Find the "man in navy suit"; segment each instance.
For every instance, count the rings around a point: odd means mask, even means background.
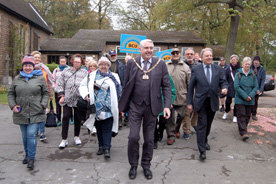
[[[206,48],[201,51],[202,64],[192,68],[192,72],[188,92],[187,103],[187,107],[191,112],[194,110],[198,112],[197,138],[198,149],[200,153],[199,160],[206,160],[206,150],[210,150],[210,146],[208,143],[208,136],[210,132],[212,122],[216,112],[219,107],[219,101],[217,93],[219,86],[222,94],[227,94],[227,89],[228,85],[225,77],[224,70],[220,67],[216,65],[212,64],[213,58],[213,54],[212,49]]]
[[[160,113],[164,110],[164,116],[167,120],[170,116],[171,96],[171,88],[170,81],[166,65],[164,61],[157,58],[153,57],[153,49],[154,45],[152,40],[147,39],[140,42],[140,48],[141,56],[128,61],[125,74],[125,78],[123,86],[122,96],[119,102],[119,108],[121,112],[129,111],[129,126],[130,130],[128,138],[128,159],[131,166],[129,173],[129,178],[135,180],[139,157],[139,149],[140,129],[142,125],[144,139],[141,165],[144,171],[144,176],[148,179],[152,179],[152,173],[150,169],[153,152],[154,142],[154,134],[156,123],[156,119],[159,113]],[[164,98],[164,109],[161,96],[161,87],[162,89],[162,94]]]

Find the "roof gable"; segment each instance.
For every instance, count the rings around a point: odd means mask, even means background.
[[[45,30],[46,32],[51,33],[52,33],[50,27],[31,3],[28,3],[23,0],[1,0],[0,3],[0,7],[16,15],[41,28]]]

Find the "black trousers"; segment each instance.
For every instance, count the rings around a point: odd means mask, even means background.
[[[156,121],[156,125],[154,135],[154,142],[156,142],[160,139],[161,141],[163,137],[163,133],[166,128],[167,120],[163,115],[160,115],[159,118],[159,122],[157,117]]]
[[[57,120],[60,121],[61,121],[61,107],[59,103],[60,97],[58,97],[58,93],[55,93],[55,96],[56,108]]]
[[[140,129],[142,125],[143,136],[144,140],[143,147],[141,163],[141,166],[145,169],[149,169],[151,165],[152,155],[153,157],[154,137],[154,133],[156,124],[156,120],[157,116],[154,116],[151,111],[151,106],[149,105],[147,106],[144,102],[140,105],[134,103],[134,102],[130,101],[129,118],[129,128],[130,130],[128,138],[128,159],[131,166],[138,166],[139,155],[139,151]]]
[[[231,109],[232,98],[230,97],[226,97],[226,102],[225,103],[226,109],[225,107],[225,112],[228,113]],[[234,104],[234,106],[233,115],[236,116],[236,108]]]
[[[201,108],[198,112],[198,116],[197,133],[197,141],[199,152],[201,153],[206,151],[206,143],[208,143],[208,136],[210,133],[212,122],[214,118],[216,112],[213,112],[211,109],[211,104],[210,99],[211,98],[207,97],[204,102]]]
[[[241,136],[245,134],[247,134],[247,128],[250,118],[251,110],[252,106],[250,105],[248,105],[236,104],[237,110],[237,120],[239,132]]]
[[[80,132],[80,128],[81,124],[80,121],[81,123],[80,113],[77,107],[72,107],[74,108],[67,106],[69,105],[64,105],[63,107],[63,111],[62,128],[62,139],[67,139],[68,135],[68,132],[70,119],[72,116],[72,108],[74,111],[74,136],[79,136]]]
[[[255,96],[255,106],[254,104],[251,108],[251,112],[253,116],[254,114],[256,117],[257,112],[258,104],[259,95],[257,93]]]

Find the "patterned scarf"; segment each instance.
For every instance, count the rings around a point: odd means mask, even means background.
[[[109,77],[114,83],[116,87],[117,96],[118,100],[119,100],[121,96],[122,88],[121,86],[118,82],[114,76],[109,69],[108,73],[102,73],[99,69],[99,74],[103,76],[104,77]]]
[[[30,74],[26,74],[24,71],[20,71],[20,74],[21,76],[26,78],[26,82],[27,81],[34,76],[38,76],[43,75],[43,74],[42,70],[33,70]]]
[[[47,79],[49,80],[52,85],[54,80],[52,74],[48,67],[42,63],[40,63],[35,65],[35,69],[42,69],[43,68],[47,73]]]

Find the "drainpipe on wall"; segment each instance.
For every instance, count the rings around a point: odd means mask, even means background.
[[[29,53],[31,53],[32,49],[32,26],[30,24],[30,34],[29,43],[30,43],[29,46],[30,44],[29,49]]]

